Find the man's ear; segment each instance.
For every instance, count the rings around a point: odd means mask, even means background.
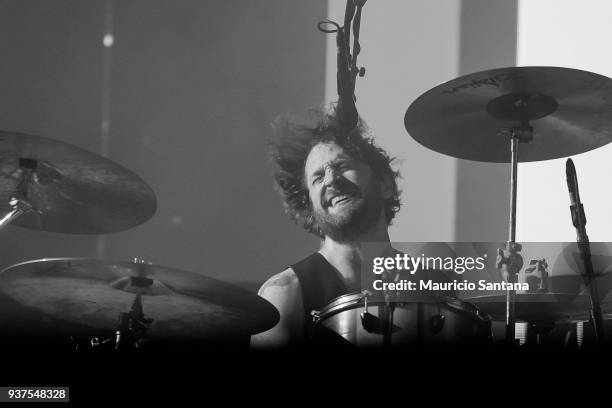
[[[392,175],[388,174],[384,174],[380,188],[382,197],[386,200],[392,197],[394,193],[394,181]]]

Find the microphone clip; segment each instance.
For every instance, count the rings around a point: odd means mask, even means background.
[[[583,204],[580,203],[575,205],[571,205],[570,208],[571,215],[573,226],[576,228],[581,228],[585,226],[587,222]]]

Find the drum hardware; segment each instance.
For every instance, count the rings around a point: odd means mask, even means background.
[[[515,341],[519,346],[523,346],[527,343],[528,331],[528,323],[524,322],[516,322],[515,325]]]
[[[94,337],[90,339],[89,344],[92,350],[111,343],[114,351],[129,350],[134,350],[139,349],[145,340],[146,331],[153,321],[153,319],[145,318],[142,308],[142,302],[141,295],[137,294],[129,312],[120,312],[117,326],[114,336],[100,341],[99,337]],[[79,351],[80,347],[79,343],[71,335],[71,339],[75,347],[75,351]]]
[[[573,347],[580,349],[584,348],[585,332],[585,324],[587,321],[582,320],[578,320],[574,322],[574,329],[571,331],[568,330],[564,344],[566,348]],[[607,319],[611,318],[608,314]],[[597,342],[598,346],[601,343]]]
[[[362,326],[368,333],[372,333],[383,334],[385,331],[384,326],[382,323],[381,319],[379,319],[373,315],[366,311],[360,314]]]
[[[525,326],[515,334],[515,338],[522,338],[529,344],[542,344],[543,337],[547,335],[556,327],[557,323],[570,324],[576,324],[576,336],[580,348],[582,340],[582,321],[588,318],[589,296],[570,293],[536,292],[515,294],[515,310],[517,321],[514,327]],[[465,300],[477,306],[484,313],[488,314],[492,320],[501,321],[505,320],[506,316],[505,301],[507,296],[501,295],[489,295],[466,298]],[[564,343],[569,346],[567,338]]]
[[[384,336],[385,340],[382,342],[386,345],[389,341],[388,333],[400,328],[394,327],[392,323],[389,319],[389,315],[385,307],[379,307],[378,311],[382,317],[376,316],[369,311],[368,299],[372,296],[370,292],[366,290],[361,292],[364,304],[364,310],[359,315],[362,328],[367,332]],[[313,310],[311,313],[312,324],[316,326],[320,322],[322,311]]]
[[[443,154],[462,159],[511,164],[509,231],[509,238],[505,248],[498,251],[498,269],[505,265],[507,282],[514,283],[522,265],[519,246],[516,242],[516,191],[518,179],[518,162],[545,160],[565,157],[585,152],[608,144],[612,139],[612,80],[604,76],[580,70],[555,67],[510,67],[484,71],[459,77],[431,89],[417,98],[406,111],[404,122],[410,136],[425,147]],[[505,304],[506,340],[513,343],[515,323],[515,291],[508,290]],[[507,122],[518,123],[509,128]],[[508,153],[508,137],[511,145]]]
[[[144,337],[149,326],[150,326],[154,319],[144,317],[141,295],[137,294],[131,308],[130,312],[121,312],[119,318],[119,324],[116,331],[115,350],[118,350],[127,344],[137,348],[139,343]]]
[[[515,314],[517,319],[523,321],[531,323],[552,323],[560,321],[572,321],[588,319],[588,312],[589,296],[570,293],[538,292],[533,293],[519,293],[515,295]],[[494,320],[505,320],[506,314],[505,295],[499,294],[497,295],[485,295],[466,298],[465,300],[477,306],[480,311],[486,314]]]
[[[525,281],[529,286],[529,292],[540,292],[544,293],[548,292],[550,288],[549,281],[548,264],[546,259],[535,259],[530,261],[529,267],[525,268]]]
[[[555,323],[547,322],[524,322],[524,332],[522,336],[524,340],[521,345],[534,345],[539,346],[543,345],[543,340],[544,336],[548,335],[555,327]],[[517,322],[516,325],[518,326],[521,322]]]
[[[395,304],[392,300],[397,293],[385,291],[383,296],[384,302],[378,305],[378,316],[374,316],[368,312],[368,300],[372,295],[369,291],[365,290],[361,292],[363,296],[365,309],[360,315],[362,326],[368,333],[383,334],[383,346],[390,347],[393,334],[398,328],[393,324],[395,308]],[[383,282],[395,281],[399,280],[399,274],[394,275],[387,271],[381,275]]]
[[[511,175],[510,184],[509,237],[505,248],[498,248],[497,268],[501,270],[502,265],[506,265],[507,279],[508,283],[518,283],[518,275],[523,265],[523,260],[520,252],[522,248],[520,244],[516,243],[516,216],[517,194],[519,150],[520,143],[530,143],[534,138],[533,128],[530,124],[530,119],[537,119],[552,113],[558,106],[554,98],[538,94],[524,93],[502,95],[494,99],[487,104],[487,112],[493,116],[502,119],[520,121],[520,125],[514,127],[501,129],[499,134],[510,138]],[[516,291],[512,288],[508,288],[506,296],[506,339],[507,343],[513,343],[515,338],[515,321],[514,298]],[[533,108],[532,101],[536,102]]]
[[[9,201],[8,202],[10,210],[0,221],[0,229],[7,225],[21,215],[29,212],[34,211],[33,207],[25,198],[14,195],[9,197]]]
[[[90,344],[92,348],[95,348],[103,345],[107,343],[115,341],[115,339],[111,338],[106,339],[102,341],[100,341],[98,337],[94,337],[90,340]],[[77,344],[77,348],[76,351],[80,350],[79,349]]]
[[[392,343],[392,339],[393,333],[396,328],[394,325],[394,316],[396,304],[391,301],[392,295],[385,290],[384,297],[384,303],[379,306],[379,313],[382,317],[384,334],[383,332],[383,347],[390,347]],[[387,280],[391,277],[387,274],[388,275],[383,275],[383,281]],[[394,277],[399,278],[399,274]]]
[[[369,313],[368,308],[368,299],[371,295],[367,290],[363,292],[364,298],[364,311],[360,315],[362,326],[368,333],[376,333],[381,334],[385,331],[384,327],[381,323],[381,320]]]
[[[392,326],[388,325],[387,298],[372,298],[363,293],[352,293],[334,299],[320,311],[312,311],[312,328],[313,338],[317,340],[322,339],[326,344],[359,347],[380,347],[385,348],[411,346],[450,346],[464,342],[470,346],[491,344],[491,323],[489,318],[478,313],[478,309],[470,304],[457,299],[437,295],[417,296],[409,301],[404,300],[390,303],[392,307]]]
[[[505,249],[498,249],[498,257],[497,268],[501,269],[502,264],[507,266],[507,282],[512,283],[518,282],[518,274],[524,263],[520,254],[521,246],[516,243],[516,213],[518,170],[518,156],[520,143],[530,143],[533,139],[533,129],[529,124],[529,117],[530,97],[506,98],[510,94],[496,98],[487,105],[487,111],[494,116],[511,119],[516,116],[520,117],[521,125],[510,129],[511,171],[510,194],[509,237]],[[514,341],[515,318],[514,307],[515,289],[507,289],[506,308],[506,339],[509,343]],[[504,106],[503,102],[511,102]]]
[[[380,318],[366,311],[360,314],[361,322],[363,329],[367,332],[382,335],[384,336],[384,344],[390,344],[390,332],[391,334],[399,328],[393,325],[392,320],[392,312],[390,313],[381,305],[382,314],[380,315],[384,316]]]
[[[372,296],[370,291],[362,291],[364,303],[364,310],[360,315],[361,322],[362,326],[366,332],[371,333],[379,334],[383,335],[383,346],[390,346],[392,334],[401,328],[393,324],[393,318],[397,302],[393,302],[388,294],[385,294],[385,300],[383,305],[379,306],[379,312],[380,318],[370,313],[368,309],[368,299]],[[438,333],[444,328],[445,315],[441,314],[441,309],[439,304],[437,304],[438,310],[437,314],[429,318],[429,323],[434,334]],[[319,316],[318,311],[316,316]]]
[[[312,310],[310,314],[313,325],[314,325],[318,324],[321,318],[320,311],[316,310]]]
[[[0,229],[23,214],[33,211],[40,213],[40,210],[35,210],[33,205],[28,201],[26,196],[27,192],[27,184],[39,181],[36,172],[39,163],[35,160],[31,159],[19,158],[19,169],[12,175],[19,180],[15,191],[8,198],[8,202],[10,210],[0,221]]]
[[[431,317],[430,320],[432,331],[435,334],[439,333],[443,328],[444,326],[445,319],[445,315],[444,315],[439,312],[439,313]],[[438,307],[439,309],[439,304]]]
[[[518,275],[523,265],[523,259],[519,252],[523,247],[519,244],[513,241],[513,236],[507,243],[506,249],[499,248],[498,251],[496,266],[501,272],[505,265],[505,279],[510,283],[514,283],[518,282]],[[506,341],[510,344],[514,343],[515,335],[515,324],[516,320],[515,313],[515,299],[516,291],[512,288],[506,289]],[[516,198],[516,193],[514,188],[514,198]],[[514,207],[514,212],[516,208],[516,201]],[[511,228],[511,234],[513,234],[512,230],[515,226]]]
[[[582,348],[584,340],[584,323],[583,321],[579,321],[577,322],[576,323],[576,336],[577,346],[580,350]]]

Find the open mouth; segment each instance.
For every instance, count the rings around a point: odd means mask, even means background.
[[[341,194],[339,195],[333,196],[332,198],[328,200],[327,205],[329,207],[333,207],[347,202],[351,200],[353,196],[346,194]]]

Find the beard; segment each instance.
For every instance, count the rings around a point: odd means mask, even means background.
[[[340,188],[339,192],[348,194],[351,197],[349,202],[343,205],[333,213],[326,211],[325,207],[314,209],[313,216],[316,224],[322,234],[338,242],[354,242],[362,235],[372,228],[379,221],[383,208],[383,200],[375,187],[372,185],[367,187],[364,191],[361,191],[355,186],[351,188]]]

